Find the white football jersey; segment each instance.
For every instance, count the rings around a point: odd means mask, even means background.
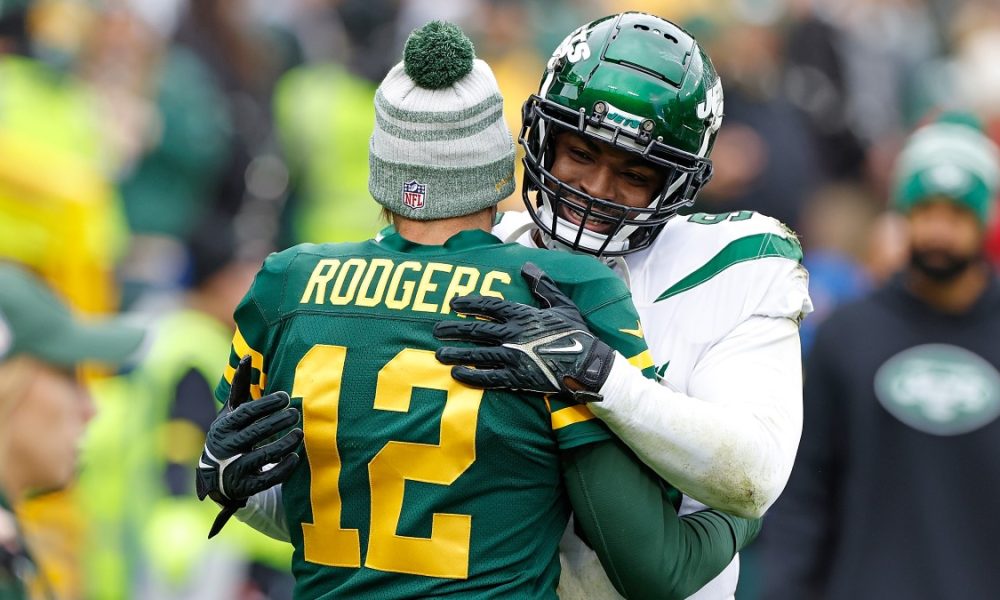
[[[705,404],[706,412],[720,407],[707,405],[740,403],[742,391],[738,373],[728,378],[725,371],[739,359],[741,346],[757,360],[778,365],[773,376],[781,380],[776,392],[746,403],[746,417],[733,415],[738,427],[741,420],[778,423],[760,437],[778,438],[778,443],[759,443],[759,464],[772,462],[767,453],[775,454],[776,472],[767,474],[778,490],[760,504],[769,505],[787,480],[801,428],[801,365],[798,354],[797,323],[813,309],[808,294],[808,275],[800,263],[801,251],[793,233],[776,220],[747,210],[716,215],[700,214],[672,218],[649,248],[624,257],[615,267],[628,283],[642,323],[636,325],[636,334],[645,336],[661,383],[690,404]],[[628,424],[619,427],[593,405],[592,409],[648,464],[663,475],[656,461],[696,466],[674,468],[675,472],[692,471],[691,480],[681,485],[676,476],[665,478],[686,491],[698,490],[700,483],[741,460],[726,460],[719,438],[728,437],[725,431],[713,430],[710,418],[700,432],[664,432],[651,436],[640,431],[631,436]],[[560,598],[619,598],[595,556],[568,528],[561,546],[563,572],[559,590]],[[508,212],[493,229],[501,240],[535,246],[527,212]],[[738,576],[738,556],[726,570],[692,597],[701,600],[721,600],[734,597]],[[706,506],[685,495],[680,514],[701,510]],[[780,340],[780,344],[754,343],[762,338]],[[661,438],[690,437],[678,444]],[[761,335],[770,329],[779,330],[775,336]],[[704,446],[706,456],[697,455]]]

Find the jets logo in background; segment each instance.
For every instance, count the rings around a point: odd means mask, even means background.
[[[910,427],[929,434],[944,436],[964,434],[984,427],[1000,416],[1000,375],[994,366],[978,355],[964,348],[945,344],[926,344],[907,349],[892,357],[881,366],[875,375],[874,386],[877,399],[889,413]]]

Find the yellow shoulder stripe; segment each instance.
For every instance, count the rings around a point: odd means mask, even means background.
[[[564,408],[557,410],[550,414],[552,429],[557,430],[570,425],[577,423],[594,419],[595,417],[586,405],[581,404]]]
[[[628,358],[628,362],[641,370],[655,365],[655,363],[649,350],[648,349],[632,357]]]
[[[259,399],[262,395],[262,390],[266,388],[266,375],[263,368],[263,355],[259,352],[249,346],[238,327],[235,332],[232,344],[233,350],[238,358],[248,355],[251,357],[251,366],[261,372],[258,384],[251,384],[250,392],[253,399]],[[224,374],[226,381],[231,384],[236,369],[231,365],[227,365]]]

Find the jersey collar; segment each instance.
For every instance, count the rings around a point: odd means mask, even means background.
[[[425,255],[457,252],[503,244],[500,240],[488,232],[478,229],[460,231],[451,237],[442,245],[425,245],[410,241],[404,238],[390,226],[382,230],[379,235],[381,236],[377,243],[390,250],[410,254]]]

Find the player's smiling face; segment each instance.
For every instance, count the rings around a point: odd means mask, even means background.
[[[597,198],[613,202],[624,207],[643,208],[649,206],[655,194],[661,190],[664,183],[664,175],[636,155],[603,142],[591,140],[574,132],[560,132],[555,140],[553,163],[551,169],[551,174],[564,183]],[[582,215],[572,210],[563,203],[560,207],[559,216],[578,225],[582,221]],[[610,223],[588,219],[587,228],[598,233],[602,233],[612,228]],[[621,215],[608,215],[616,219]]]

